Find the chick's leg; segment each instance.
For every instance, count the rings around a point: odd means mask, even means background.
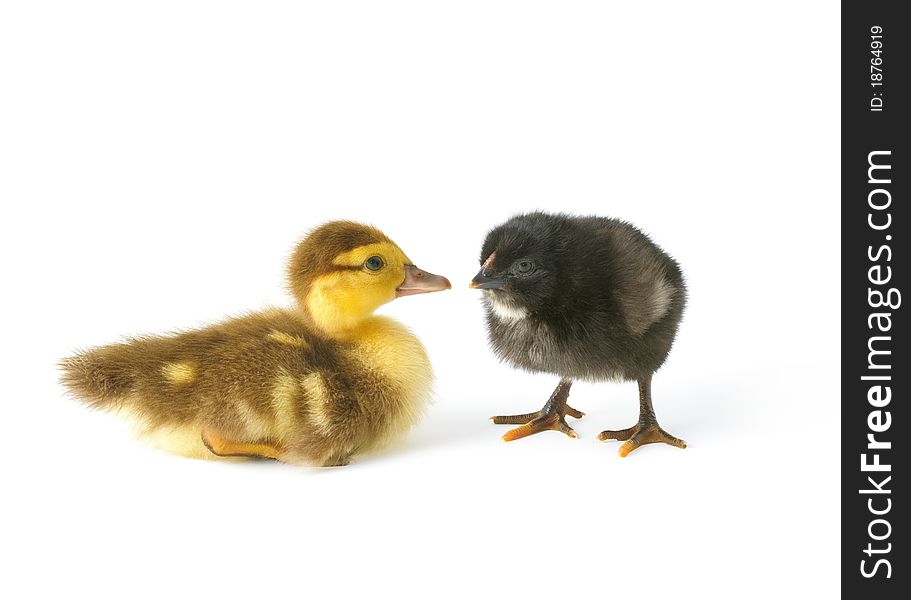
[[[637,425],[623,430],[609,430],[599,433],[599,440],[618,440],[626,442],[620,447],[619,454],[622,458],[642,445],[654,443],[663,443],[682,448],[686,448],[686,443],[682,440],[671,435],[664,431],[658,424],[652,404],[651,395],[651,375],[639,380],[640,416]]]
[[[219,433],[211,429],[203,429],[202,434],[202,440],[205,446],[215,455],[225,457],[239,457],[264,458],[278,460],[283,452],[281,448],[265,443],[238,442],[227,439]]]
[[[584,413],[568,406],[567,401],[572,381],[567,379],[562,379],[543,408],[537,412],[519,415],[491,417],[494,424],[523,424],[519,427],[511,430],[503,436],[503,441],[513,441],[542,431],[551,430],[559,431],[573,438],[578,437],[575,432],[566,422],[564,418],[568,415],[578,419],[583,417]]]

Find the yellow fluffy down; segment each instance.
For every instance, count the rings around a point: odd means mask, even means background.
[[[221,458],[211,453],[202,442],[201,428],[198,424],[178,425],[166,425],[155,427],[149,426],[141,410],[135,407],[133,402],[127,401],[114,413],[129,425],[138,439],[148,442],[153,446],[167,452],[186,457],[211,460]]]
[[[384,413],[390,417],[384,435],[373,441],[365,450],[376,450],[404,436],[420,419],[430,400],[432,389],[433,372],[426,350],[417,337],[401,323],[386,317],[372,317],[349,334],[357,340],[355,355],[365,369],[377,371],[397,389],[387,396],[388,410]]]

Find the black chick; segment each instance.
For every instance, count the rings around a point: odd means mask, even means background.
[[[640,413],[638,424],[627,429],[603,431],[598,439],[625,440],[619,452],[622,457],[644,444],[662,442],[685,449],[685,442],[665,432],[657,423],[651,399],[651,375],[663,364],[671,348],[685,306],[686,289],[679,265],[637,228],[620,220],[594,216],[584,217],[537,212],[515,216],[487,233],[481,255],[482,268],[469,286],[483,290],[490,344],[500,359],[524,370],[557,374],[562,378],[545,406],[535,413],[493,417],[494,424],[523,424],[504,435],[506,442],[551,429],[576,437],[564,416],[581,418],[584,414],[566,405],[572,381],[637,380],[639,387]]]

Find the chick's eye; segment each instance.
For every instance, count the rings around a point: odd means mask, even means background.
[[[535,265],[530,261],[526,260],[522,260],[517,263],[516,268],[519,273],[527,273],[531,272]]]
[[[369,270],[373,271],[377,271],[382,268],[385,264],[382,258],[378,256],[372,256],[365,261],[364,266]]]

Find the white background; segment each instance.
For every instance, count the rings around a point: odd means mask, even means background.
[[[838,277],[839,19],[837,2],[622,2],[401,2],[176,2],[5,2],[0,9],[0,194],[2,202],[2,512],[0,596],[126,598],[375,597],[611,597],[672,594],[678,598],[835,597],[838,572]],[[118,421],[65,399],[53,363],[74,349],[118,340],[120,336],[190,327],[268,305],[285,305],[283,260],[304,231],[332,217],[370,221],[393,237],[420,267],[449,276],[452,292],[396,300],[381,311],[404,321],[424,339],[437,370],[435,402],[405,444],[345,468],[320,470],[270,463],[220,464],[172,457],[136,442]],[[617,443],[596,442],[599,430],[630,426],[638,415],[635,384],[577,384],[570,404],[586,412],[575,440],[550,432],[505,445],[489,415],[537,410],[555,386],[556,377],[532,376],[498,363],[487,348],[478,294],[468,288],[486,229],[517,212],[536,208],[618,216],[640,225],[681,262],[690,284],[690,303],[675,349],[653,385],[661,425],[689,442],[688,450],[650,445],[620,460]]]

